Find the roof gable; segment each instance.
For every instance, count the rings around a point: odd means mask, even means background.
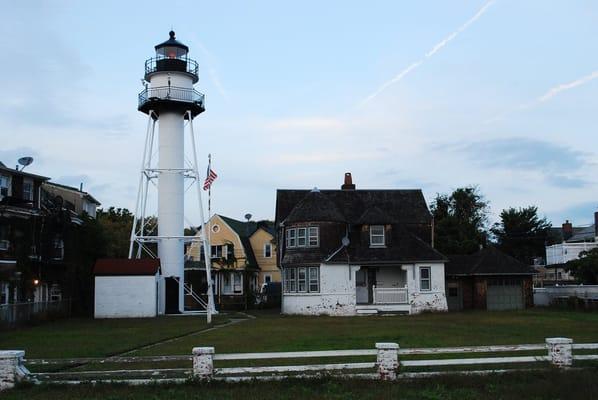
[[[386,214],[392,222],[408,224],[429,224],[431,220],[431,215],[428,208],[421,190],[415,189],[413,190],[320,190],[320,195],[314,198],[325,199],[335,205],[335,209],[344,217],[343,221],[352,224],[359,224],[365,210],[372,209],[372,214]],[[276,218],[277,223],[285,221],[294,212],[296,207],[303,208],[302,201],[310,191],[306,190],[285,190],[277,189]],[[297,212],[307,218],[306,222],[318,220],[305,214]],[[333,215],[325,215],[329,218],[338,220],[338,216],[333,209]],[[376,209],[381,211],[374,211]]]

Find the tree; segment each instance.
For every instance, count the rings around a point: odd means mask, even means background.
[[[491,230],[496,239],[498,247],[506,253],[527,264],[531,264],[533,258],[543,255],[545,250],[545,245],[549,236],[551,225],[546,219],[538,217],[538,208],[533,206],[522,208],[511,208],[503,210],[500,215],[500,222],[496,223]]]
[[[567,262],[565,269],[572,274],[581,283],[589,285],[594,285],[598,284],[598,248],[595,248],[589,251],[584,251],[580,253],[580,258],[578,259]]]
[[[478,250],[480,246],[485,244],[487,239],[487,228],[488,204],[476,186],[455,189],[450,195],[444,194],[437,194],[431,206],[435,227],[435,247],[441,252],[447,254],[471,254]]]
[[[107,210],[99,209],[97,212],[97,220],[101,225],[107,240],[106,257],[111,258],[128,258],[131,231],[131,227],[133,222],[133,215],[127,208],[119,208],[111,207]]]

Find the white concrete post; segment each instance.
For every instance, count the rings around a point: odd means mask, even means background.
[[[20,350],[12,350],[8,351],[0,351],[0,391],[13,388],[17,382],[21,381],[29,375],[29,371],[25,368],[23,360],[25,352]]]
[[[376,343],[377,355],[377,369],[381,380],[396,380],[399,367],[398,352],[400,346],[396,343]]]
[[[546,345],[548,350],[548,354],[549,360],[553,366],[560,368],[567,368],[572,366],[573,360],[572,348],[573,340],[569,338],[546,338]]]
[[[196,347],[192,349],[193,359],[193,376],[201,380],[210,380],[213,376],[214,371],[213,362],[213,356],[215,352],[214,347]]]

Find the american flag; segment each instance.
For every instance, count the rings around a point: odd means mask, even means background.
[[[211,185],[217,177],[217,175],[211,168],[211,166],[208,166],[207,174],[206,178],[204,182],[203,189],[204,191],[209,189]]]

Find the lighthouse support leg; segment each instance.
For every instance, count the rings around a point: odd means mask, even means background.
[[[201,182],[198,167],[196,146],[195,143],[195,137],[193,127],[193,120],[190,110],[188,113],[192,149],[193,153],[194,171],[197,181],[195,185],[197,189],[201,223],[201,243],[204,247],[204,259],[206,271],[208,298],[208,306],[206,312],[207,323],[211,325],[212,319],[212,315],[215,311],[212,282],[211,273],[210,243],[206,234],[204,213],[203,212],[203,206],[201,192]]]

